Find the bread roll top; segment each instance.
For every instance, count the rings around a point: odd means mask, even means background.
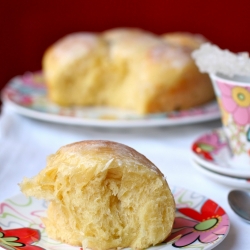
[[[28,195],[49,200],[56,199],[56,192],[61,190],[56,190],[56,186],[57,182],[63,182],[68,176],[68,181],[70,182],[74,181],[75,185],[85,186],[97,175],[100,173],[104,173],[109,169],[115,169],[118,175],[123,171],[136,171],[140,169],[144,169],[144,171],[150,172],[154,175],[161,178],[164,183],[165,180],[163,175],[160,171],[154,164],[143,155],[136,151],[132,148],[122,144],[110,141],[94,140],[88,140],[84,141],[78,142],[61,147],[56,153],[49,156],[47,160],[47,165],[37,176],[31,179],[25,179],[21,186],[23,191]],[[65,187],[69,183],[64,183]]]

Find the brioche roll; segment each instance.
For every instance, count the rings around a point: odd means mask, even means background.
[[[65,106],[75,105],[84,106],[109,106],[132,111],[139,114],[146,114],[186,109],[209,102],[214,98],[214,92],[210,79],[207,74],[200,73],[191,56],[192,51],[208,40],[200,36],[187,33],[172,33],[159,36],[150,32],[134,28],[118,28],[99,33],[91,33],[81,32],[67,35],[53,44],[45,51],[42,62],[45,81],[47,85],[49,98],[57,104]]]
[[[180,46],[189,49],[194,50],[199,48],[203,43],[207,42],[207,39],[203,36],[200,34],[192,34],[188,32],[173,32],[169,33],[166,33],[162,35],[161,36],[162,39],[167,42],[175,46]]]
[[[87,247],[93,249],[102,250],[114,248],[130,247],[134,249],[142,249],[162,242],[171,232],[175,216],[175,203],[170,189],[163,175],[158,168],[143,155],[129,147],[115,142],[92,140],[75,143],[61,147],[57,152],[48,158],[47,166],[36,176],[30,179],[25,178],[20,185],[21,189],[24,194],[49,201],[47,217],[43,219],[48,236],[71,245]]]

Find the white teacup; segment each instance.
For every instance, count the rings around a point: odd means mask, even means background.
[[[214,74],[210,74],[210,75],[217,98],[218,103],[221,111],[221,119],[223,126],[224,131],[229,143],[233,155],[232,160],[235,164],[239,163],[238,164],[245,167],[250,167],[250,77],[239,76],[235,76],[231,78],[219,73]]]

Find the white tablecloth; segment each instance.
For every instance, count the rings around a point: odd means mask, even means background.
[[[53,153],[63,145],[73,142],[88,139],[102,139],[120,142],[132,147],[145,155],[160,168],[165,175],[170,185],[179,186],[198,192],[210,198],[222,206],[229,216],[231,223],[230,232],[224,241],[214,249],[229,250],[242,250],[249,249],[250,245],[250,224],[246,224],[233,213],[227,202],[227,194],[232,188],[211,180],[197,172],[193,167],[190,160],[190,147],[193,141],[200,135],[212,129],[220,126],[220,121],[207,122],[196,124],[167,127],[149,128],[136,128],[122,129],[114,128],[110,129],[106,128],[99,128],[58,124],[35,120],[20,116],[5,106],[2,110],[0,121],[0,202],[20,192],[18,184],[24,176],[31,177],[38,173],[38,171],[45,167],[46,162],[46,158],[49,154]]]

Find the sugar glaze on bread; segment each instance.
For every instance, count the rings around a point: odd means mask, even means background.
[[[134,249],[142,249],[162,242],[171,232],[175,216],[175,203],[170,189],[165,178],[158,168],[143,155],[128,146],[119,143],[108,141],[90,140],[75,143],[64,146],[48,158],[47,166],[36,176],[30,179],[25,178],[20,185],[21,189],[24,194],[49,201],[47,217],[43,219],[48,236],[71,245],[87,247],[93,249],[102,250],[114,248],[130,247]]]

